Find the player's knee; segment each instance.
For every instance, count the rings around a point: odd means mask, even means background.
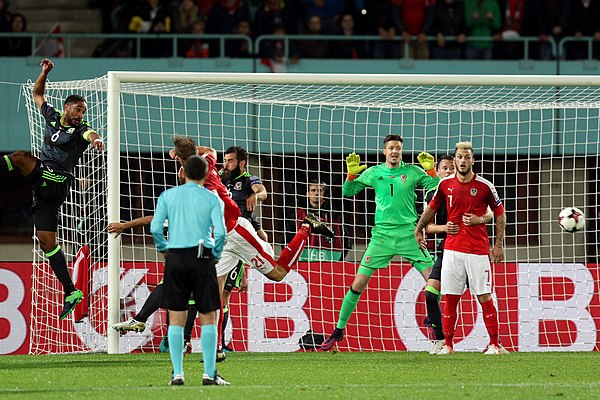
[[[273,281],[278,282],[282,281],[287,274],[287,272],[284,268],[279,265],[277,265],[277,267],[272,270],[267,274],[265,275],[269,280]]]
[[[359,291],[355,290],[351,285],[349,289],[350,291],[351,292],[356,295],[361,295],[362,291]]]
[[[27,152],[23,151],[17,151],[9,155],[10,159],[13,164],[18,166],[22,165],[32,158],[31,154]]]
[[[47,253],[55,249],[57,245],[56,241],[48,239],[43,239],[38,237],[40,245],[41,250]]]

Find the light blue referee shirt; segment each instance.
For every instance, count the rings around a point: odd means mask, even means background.
[[[215,258],[220,259],[226,233],[224,218],[224,207],[223,203],[216,194],[195,183],[191,182],[165,191],[159,196],[155,213],[150,226],[151,232],[158,251],[162,252],[175,249],[198,247],[199,241],[203,240],[204,248],[211,248]],[[167,242],[164,233],[164,223],[168,218],[168,232],[169,238]]]

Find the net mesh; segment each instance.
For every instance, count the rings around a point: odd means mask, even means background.
[[[248,270],[249,293],[232,292],[230,324],[225,336],[234,349],[254,351],[297,351],[299,338],[308,331],[327,334],[334,328],[343,298],[367,244],[374,221],[374,193],[368,189],[349,200],[340,193],[345,176],[345,156],[354,150],[368,166],[383,162],[382,141],[387,134],[400,134],[404,140],[403,161],[417,164],[416,155],[424,149],[438,157],[452,152],[457,141],[472,140],[476,156],[475,172],[494,183],[507,211],[506,262],[494,266],[494,295],[499,308],[501,341],[506,348],[519,351],[586,350],[597,349],[598,293],[598,216],[599,89],[591,86],[458,86],[346,85],[341,75],[339,85],[148,83],[122,83],[120,95],[120,219],[125,221],[152,214],[159,193],[177,184],[177,166],[167,155],[174,134],[189,136],[218,150],[220,163],[224,149],[235,144],[249,150],[249,172],[261,178],[270,196],[256,211],[277,255],[297,227],[296,208],[307,208],[307,183],[315,179],[326,183],[329,207],[346,231],[343,261],[326,261],[333,255],[308,245],[304,260],[280,283],[269,282],[258,271]],[[31,353],[106,351],[107,311],[106,154],[88,149],[77,170],[77,180],[63,208],[58,236],[70,262],[84,243],[91,249],[89,316],[80,323],[56,320],[63,294],[36,241],[35,248]],[[396,258],[390,267],[375,274],[349,322],[340,350],[362,351],[428,350],[430,346],[423,323],[425,312],[422,277],[405,262]],[[162,276],[162,265],[147,228],[137,228],[121,235],[121,321],[134,316]],[[59,106],[70,93],[82,94],[88,101],[87,121],[110,143],[111,138],[106,129],[106,76],[95,80],[47,83],[46,99]],[[488,342],[478,303],[468,291],[462,297],[456,349],[482,350]],[[163,310],[149,318],[145,332],[121,336],[120,351],[157,351],[166,327]],[[572,206],[582,209],[587,217],[586,231],[574,234],[562,233],[557,221],[559,210]],[[32,83],[23,87],[29,113],[33,153],[39,153],[44,123],[31,98]],[[423,210],[423,192],[417,191],[417,210]],[[199,330],[195,327],[192,344],[199,349]]]

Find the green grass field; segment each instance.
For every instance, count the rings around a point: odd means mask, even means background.
[[[201,382],[201,354],[193,354],[185,358],[186,385],[182,387],[168,387],[171,368],[169,354],[134,354],[118,355],[96,354],[38,356],[0,356],[0,398],[63,399],[138,399],[270,399],[284,400],[299,399],[415,399],[419,398],[470,399],[593,399],[600,398],[600,374],[598,370],[599,353],[513,353],[503,356],[486,356],[475,353],[458,353],[452,356],[431,356],[425,353],[405,352],[389,353],[230,353],[226,362],[218,364],[220,374],[233,384],[228,387],[202,387]]]

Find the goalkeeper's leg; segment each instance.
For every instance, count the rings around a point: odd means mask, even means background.
[[[335,344],[343,339],[343,331],[357,304],[361,294],[367,286],[368,283],[375,270],[386,268],[395,254],[395,250],[392,242],[378,234],[375,233],[364,254],[354,280],[350,288],[344,298],[340,311],[336,327],[329,337],[321,346],[321,350],[330,350]]]

